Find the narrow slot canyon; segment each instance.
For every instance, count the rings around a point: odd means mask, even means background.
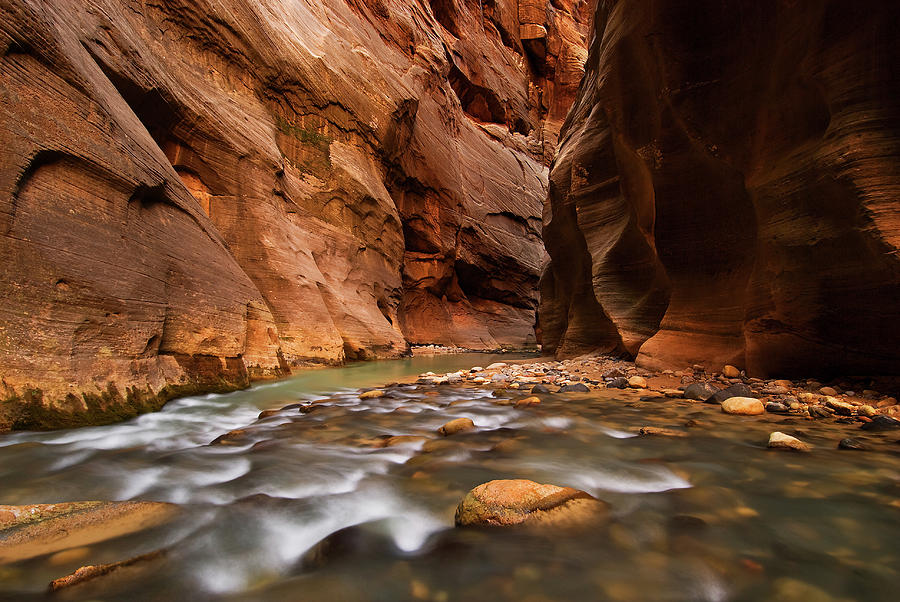
[[[664,0],[3,0],[0,8],[0,483],[0,599],[423,600],[888,600],[900,583],[895,542],[900,420],[900,131],[899,6],[889,2]]]

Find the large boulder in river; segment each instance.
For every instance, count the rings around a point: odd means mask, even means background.
[[[608,510],[607,504],[582,491],[569,487],[561,487],[550,484],[541,484],[528,480],[517,479],[513,480],[494,480],[477,486],[468,493],[456,509],[455,524],[462,527],[469,526],[491,527],[498,526],[578,527],[600,524],[607,518]]]

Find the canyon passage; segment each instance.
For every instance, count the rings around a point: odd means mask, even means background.
[[[896,539],[900,416],[900,72],[894,3],[587,0],[173,0],[0,0],[0,598],[416,600],[884,600],[900,585]]]

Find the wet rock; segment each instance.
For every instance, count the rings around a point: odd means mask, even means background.
[[[771,449],[780,449],[805,452],[810,451],[809,446],[795,437],[786,434],[781,432],[774,432],[770,434],[767,447]]]
[[[684,432],[662,427],[644,426],[639,430],[639,434],[643,436],[655,436],[678,437],[684,437],[689,436]]]
[[[783,413],[787,413],[791,410],[787,405],[777,402],[768,402],[765,406],[765,412],[782,414]]]
[[[503,362],[497,362],[490,364],[487,368],[487,370],[499,370],[507,367],[507,364]]]
[[[836,414],[843,416],[851,416],[854,412],[855,406],[847,402],[838,399],[834,397],[827,396],[825,399],[826,406],[834,410]]]
[[[755,396],[748,385],[740,384],[734,384],[722,390],[716,392],[712,397],[707,400],[707,403],[720,403],[732,397],[740,397],[751,398]]]
[[[831,418],[833,411],[829,411],[829,409],[824,406],[818,405],[810,405],[807,409],[809,415],[814,418]]]
[[[455,516],[455,524],[460,527],[473,526],[487,527],[520,525],[530,527],[576,528],[599,524],[606,520],[608,513],[607,504],[582,491],[569,487],[561,487],[550,484],[541,484],[527,480],[494,480],[475,487],[466,495],[457,508]]]
[[[668,398],[684,398],[684,392],[678,389],[662,389],[661,393]]]
[[[76,546],[83,546],[144,530],[161,524],[171,519],[177,512],[177,506],[167,503],[134,501],[122,502],[89,501],[19,506],[0,505],[0,565],[56,552]]]
[[[740,371],[735,367],[731,365],[725,365],[722,372],[723,376],[727,378],[736,378],[740,377]]]
[[[877,415],[878,413],[876,409],[869,405],[862,405],[857,408],[857,412],[859,415],[871,418]]]
[[[558,391],[560,393],[578,392],[581,393],[590,391],[589,387],[584,384],[580,383],[571,384],[562,386]]]
[[[607,388],[625,389],[628,388],[628,379],[622,377],[618,377],[607,383]]]
[[[387,448],[405,445],[414,445],[427,442],[429,439],[423,436],[407,435],[397,435],[388,437],[383,440],[382,446]]]
[[[215,438],[209,445],[243,445],[247,443],[248,439],[248,432],[244,429],[235,429]]]
[[[647,380],[640,376],[633,376],[628,379],[628,387],[636,389],[644,389],[648,388]]]
[[[359,395],[359,398],[363,400],[368,399],[374,399],[383,397],[385,395],[385,391],[381,389],[375,389],[373,390],[365,391]]]
[[[515,401],[515,407],[529,407],[538,405],[541,403],[541,399],[535,396],[531,396]]]
[[[852,438],[843,438],[838,444],[838,449],[847,450],[851,450],[864,451],[869,448],[858,439]]]
[[[742,415],[746,416],[759,415],[764,413],[765,409],[761,401],[757,399],[748,397],[732,397],[722,402],[721,408],[724,413],[735,415]]]
[[[269,417],[279,414],[282,410],[278,409],[271,409],[269,410],[265,410],[259,413],[257,420],[262,420]]]
[[[476,430],[476,428],[473,421],[469,418],[462,417],[452,420],[439,428],[438,431],[442,436],[451,436],[455,434]]]
[[[601,376],[605,379],[614,379],[621,378],[626,376],[624,372],[620,368],[614,367],[603,372]]]
[[[59,590],[73,587],[127,568],[142,564],[146,564],[163,559],[166,554],[166,550],[158,550],[119,562],[107,564],[82,566],[71,574],[54,580],[49,584],[48,591],[55,592]],[[150,567],[143,567],[149,570]]]
[[[762,394],[767,395],[786,395],[790,393],[790,389],[786,387],[778,386],[770,386],[762,389]]]
[[[831,387],[826,386],[819,388],[818,392],[824,396],[828,396],[832,397],[838,395],[838,391]]]
[[[880,431],[895,430],[900,428],[900,421],[891,417],[882,415],[877,415],[872,418],[871,422],[862,425],[860,429],[868,431]]]
[[[684,391],[684,398],[687,399],[705,402],[718,392],[719,389],[707,383],[700,382],[687,385]]]
[[[531,394],[550,394],[550,389],[546,386],[542,384],[538,384],[531,388]]]

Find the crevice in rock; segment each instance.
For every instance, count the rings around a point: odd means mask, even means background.
[[[459,17],[458,10],[455,4],[455,0],[429,0],[430,7],[435,18],[443,27],[455,37],[460,38],[460,29],[458,21]]]
[[[459,68],[453,65],[448,76],[451,87],[461,103],[465,113],[480,122],[506,125],[506,111],[502,103],[493,91],[473,83],[466,76]]]

